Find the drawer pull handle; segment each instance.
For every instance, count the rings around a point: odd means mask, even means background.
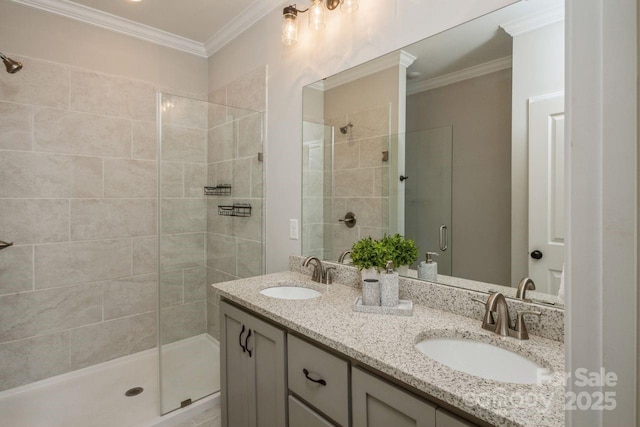
[[[242,328],[242,329],[239,336],[239,343],[243,351],[243,353],[245,353],[247,349],[246,348],[243,344],[242,341],[242,335],[244,334],[245,330],[245,326],[243,323]]]
[[[251,328],[250,330],[249,328],[247,336],[245,340],[245,347],[248,353],[250,358],[252,357],[252,350],[249,349],[248,345],[248,341],[251,336],[252,332]]]
[[[328,385],[324,379],[320,379],[318,380],[314,379],[309,376],[309,372],[308,370],[303,368],[303,372],[305,376],[309,381],[320,384],[324,386]]]

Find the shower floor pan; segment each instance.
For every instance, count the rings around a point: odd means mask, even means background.
[[[6,391],[0,393],[0,424],[14,427],[170,427],[178,425],[219,405],[219,392],[195,402],[189,406],[161,417],[158,378],[158,350],[154,348],[138,353]],[[180,383],[184,390],[172,390],[164,400],[175,401],[194,380],[194,388],[202,391],[204,386],[212,390],[219,390],[219,348],[216,341],[204,334],[170,344],[168,350],[163,354],[166,358],[164,363],[171,363],[179,357],[193,362],[182,365],[181,371],[171,371],[182,376],[182,382],[175,378],[165,377],[165,384]],[[143,387],[144,391],[136,396],[126,397],[125,392],[134,387]],[[207,377],[202,370],[203,363],[213,363],[213,373]],[[193,366],[193,372],[186,371],[184,366]]]

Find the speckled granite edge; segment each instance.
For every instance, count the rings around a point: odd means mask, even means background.
[[[391,316],[354,312],[351,305],[360,292],[353,287],[337,284],[320,286],[310,281],[308,276],[293,272],[284,272],[212,285],[221,296],[269,319],[383,373],[496,426],[523,427],[559,427],[564,425],[564,346],[559,342],[534,336],[525,341],[502,337],[481,329],[478,321],[448,312],[414,304],[413,317]],[[553,382],[541,385],[512,384],[484,379],[449,368],[418,352],[414,345],[422,338],[440,336],[453,336],[478,340],[524,354],[550,370]],[[263,288],[292,284],[322,289],[320,297],[307,300],[280,300],[267,297],[258,292]]]
[[[411,300],[415,303],[440,310],[448,311],[452,313],[478,320],[482,319],[485,307],[472,301],[472,298],[486,300],[487,296],[485,292],[466,289],[404,277],[399,279],[400,298]],[[536,310],[542,313],[541,317],[528,316],[525,321],[530,334],[557,341],[564,342],[564,309],[507,298],[511,318],[514,322],[518,311],[529,310]],[[336,267],[332,281],[360,289],[360,274],[356,267],[328,262],[331,266]],[[313,267],[307,268],[301,266],[305,257],[296,256],[289,256],[289,270],[310,276]],[[510,289],[505,287],[505,291]]]

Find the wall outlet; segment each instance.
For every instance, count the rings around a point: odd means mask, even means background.
[[[298,240],[299,238],[298,220],[296,219],[290,219],[289,234],[289,238],[294,240]]]

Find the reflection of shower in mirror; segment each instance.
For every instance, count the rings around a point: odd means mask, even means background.
[[[349,122],[348,124],[340,128],[340,131],[341,133],[346,135],[349,129],[353,127],[353,126],[352,122]]]

